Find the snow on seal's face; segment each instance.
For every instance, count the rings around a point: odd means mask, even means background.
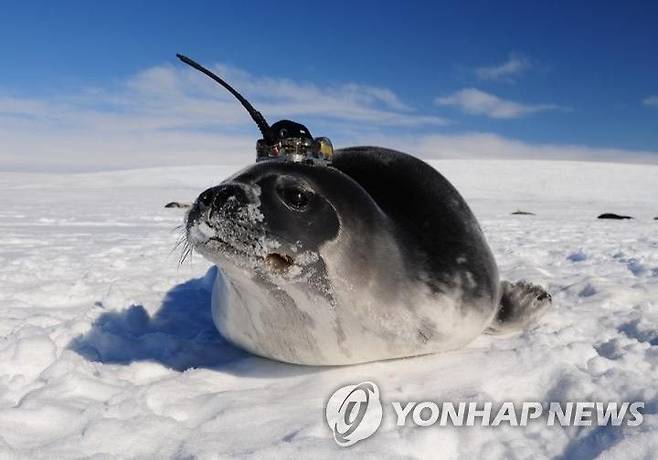
[[[319,255],[320,246],[338,235],[339,221],[334,208],[315,188],[313,181],[296,171],[284,172],[277,169],[254,174],[253,168],[249,169],[204,192],[199,196],[188,214],[186,226],[188,243],[197,251],[219,266],[245,270],[251,274],[274,283],[293,280],[310,282],[324,271]]]

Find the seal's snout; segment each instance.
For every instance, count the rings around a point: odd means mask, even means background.
[[[241,207],[249,203],[250,201],[245,190],[241,185],[233,183],[229,183],[213,187],[205,191],[199,196],[198,201],[200,205],[206,208],[210,208],[215,211],[221,209],[231,210],[236,211]]]
[[[201,225],[208,225],[225,233],[229,231],[231,225],[240,223],[245,224],[258,219],[258,212],[254,209],[258,203],[258,191],[251,186],[237,182],[227,182],[217,186],[211,187],[200,194],[187,215],[186,226],[188,234],[193,227]]]

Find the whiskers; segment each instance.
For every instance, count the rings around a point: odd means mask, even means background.
[[[173,231],[180,233],[179,238],[175,246],[171,252],[181,249],[181,253],[179,259],[178,265],[181,266],[186,260],[191,259],[192,254],[194,250],[193,245],[188,241],[186,227],[184,224],[180,224]]]

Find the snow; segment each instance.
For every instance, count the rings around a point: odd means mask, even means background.
[[[225,343],[211,324],[209,305],[214,269],[198,254],[179,268],[179,251],[174,249],[185,210],[162,208],[168,201],[191,202],[201,191],[237,170],[234,166],[167,168],[71,175],[0,173],[0,458],[163,457],[190,458],[333,458],[338,455],[351,458],[537,458],[654,458],[658,449],[658,237],[658,166],[568,162],[444,160],[432,162],[462,193],[478,216],[506,279],[526,279],[544,285],[553,294],[554,308],[528,331],[511,337],[481,337],[463,351],[347,367],[316,368],[287,365],[254,357]],[[324,420],[323,405],[338,387],[364,381],[378,383],[385,406],[387,401],[646,401],[644,421],[639,427],[547,427],[541,423],[522,427],[396,427],[393,413],[385,408],[383,427],[370,438],[348,448],[337,447]],[[631,221],[604,221],[595,219],[602,211],[633,215]],[[516,209],[533,212],[537,216],[511,215]]]

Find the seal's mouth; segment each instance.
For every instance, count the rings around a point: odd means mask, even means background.
[[[266,255],[265,260],[266,265],[272,272],[277,273],[284,273],[288,271],[288,269],[294,265],[294,259],[286,254],[272,253]]]
[[[261,269],[275,275],[286,275],[291,273],[290,269],[296,265],[295,259],[291,256],[284,252],[271,252],[267,251],[266,246],[260,241],[256,244],[245,243],[232,239],[225,238],[218,234],[200,241],[188,236],[188,241],[192,240],[190,243],[196,250],[217,262],[216,256],[222,256],[226,257],[233,263],[240,265],[247,264],[250,268],[262,267]]]
[[[200,208],[196,203],[194,209],[199,208],[195,213],[190,212],[187,217],[186,228],[186,246],[195,250],[211,261],[220,265],[228,263],[263,275],[267,274],[285,278],[297,276],[303,271],[302,267],[315,260],[312,255],[299,249],[295,244],[286,243],[274,235],[268,235],[261,222],[262,218],[255,210],[248,207],[230,210],[226,207],[220,207],[219,211],[211,212],[214,208]]]

